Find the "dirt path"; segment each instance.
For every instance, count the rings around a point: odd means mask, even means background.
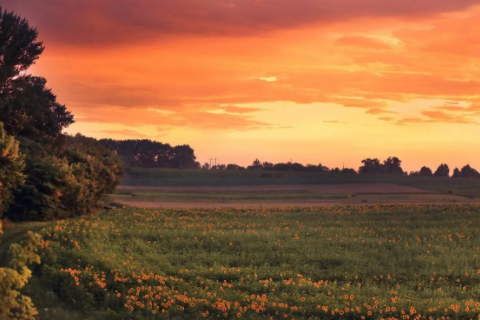
[[[451,204],[455,203],[470,204],[480,204],[480,200],[474,200],[460,196],[437,194],[409,194],[405,195],[397,195],[394,197],[391,195],[364,195],[353,198],[341,199],[321,199],[293,200],[253,200],[231,201],[142,201],[138,201],[122,198],[124,199],[117,198],[115,202],[129,207],[150,208],[220,208],[251,207],[298,207],[323,206],[364,205],[399,204],[405,205],[408,204],[423,204],[427,205],[434,204]]]

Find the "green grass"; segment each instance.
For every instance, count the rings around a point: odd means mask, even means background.
[[[100,319],[236,319],[238,312],[243,319],[283,318],[308,319],[376,319],[401,316],[401,312],[420,314],[438,319],[445,315],[458,320],[477,316],[480,310],[479,292],[480,288],[480,207],[463,205],[423,206],[396,206],[371,207],[218,209],[212,210],[132,209],[114,210],[100,216],[60,222],[42,232],[48,242],[43,252],[43,265],[36,271],[45,291],[55,293],[54,306],[61,302],[74,314],[81,311],[96,315]],[[43,301],[42,308],[50,308]]]
[[[220,200],[218,201],[227,200],[290,200],[321,199],[346,199],[356,196],[352,194],[316,194],[309,192],[297,192],[259,192],[255,193],[249,192],[238,192],[234,193],[218,192],[199,193],[183,192],[179,193],[169,192],[142,192],[122,193],[130,196],[135,199],[140,200],[165,201],[179,201]]]
[[[480,198],[480,179],[447,178],[395,176],[389,175],[358,175],[306,172],[293,172],[229,171],[184,170],[127,168],[125,177],[122,182],[123,185],[138,186],[242,186],[265,185],[288,185],[311,184],[333,184],[356,183],[391,183],[444,193],[448,193],[475,198]],[[269,174],[270,178],[262,178],[262,174]]]

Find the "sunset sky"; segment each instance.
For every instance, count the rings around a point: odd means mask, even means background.
[[[213,156],[223,163],[250,164],[257,156],[261,161],[282,162],[289,161],[358,168],[363,158],[398,156],[407,170],[419,170],[424,164],[435,168],[443,161],[453,169],[468,164],[480,169],[480,0],[41,0],[2,0],[2,6],[28,19],[37,30],[47,49],[30,72],[45,77],[61,103],[75,114],[76,123],[67,130],[99,138],[109,137],[121,139],[146,138],[172,144],[190,144],[196,151],[198,160],[203,163]]]

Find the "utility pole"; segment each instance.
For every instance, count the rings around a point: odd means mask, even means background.
[[[215,159],[215,166],[217,166],[217,160],[219,160],[215,158],[214,161]]]
[[[212,160],[214,159],[210,158],[210,164],[209,162],[210,165],[210,169],[212,166]]]

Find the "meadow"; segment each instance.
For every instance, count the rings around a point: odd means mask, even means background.
[[[347,184],[369,184],[388,183],[417,188],[445,194],[453,194],[473,198],[480,198],[480,184],[478,179],[404,176],[400,175],[357,175],[347,174],[312,172],[274,171],[239,171],[195,170],[127,168],[121,185],[142,187],[149,186],[179,187],[226,186],[264,186],[287,185],[324,185]]]
[[[475,319],[480,312],[480,236],[480,205],[386,205],[382,206],[361,206],[282,208],[164,209],[117,209],[94,216],[56,222],[43,230],[42,265],[36,268],[36,285],[41,286],[42,294],[33,294],[35,303],[39,306],[41,319],[60,319],[59,315],[82,319],[334,319]]]

